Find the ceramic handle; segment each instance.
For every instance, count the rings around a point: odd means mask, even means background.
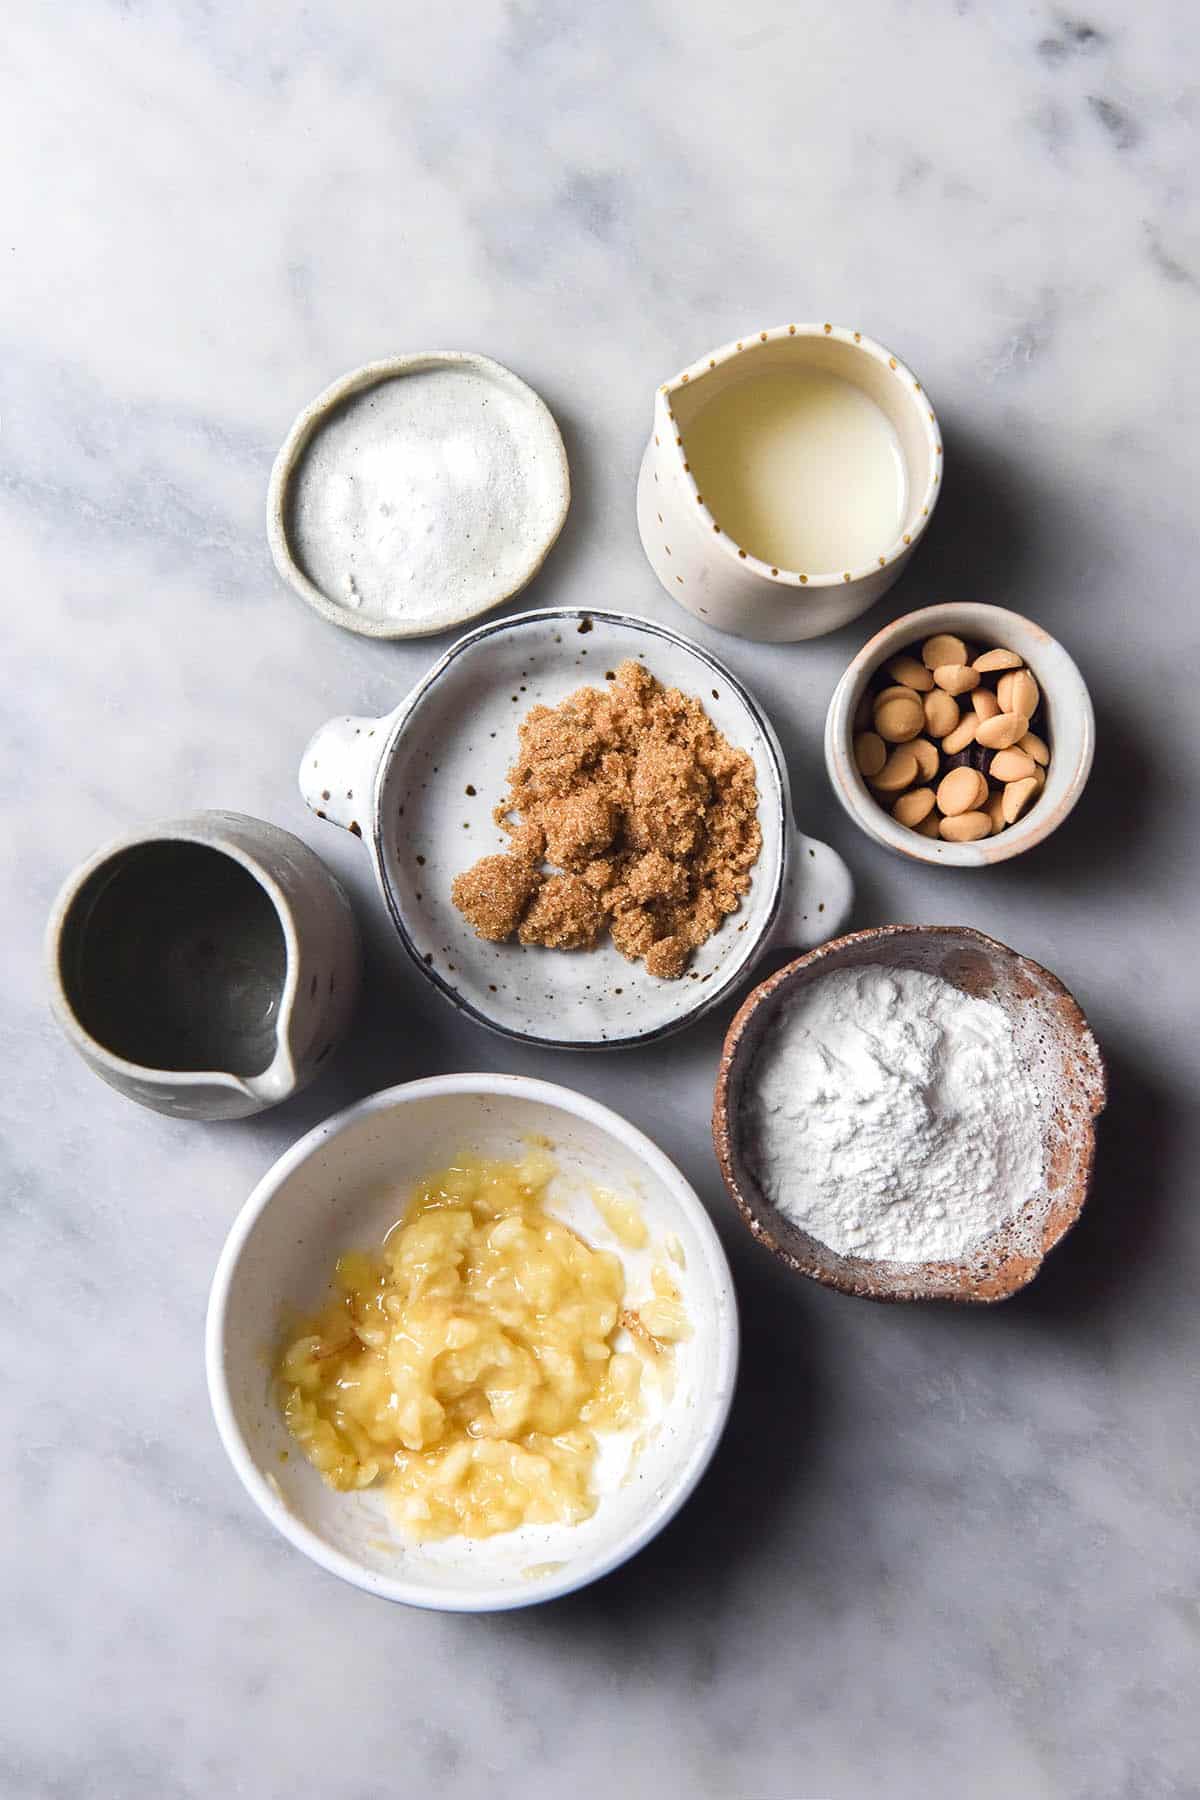
[[[366,717],[342,716],[324,723],[311,738],[302,759],[299,775],[299,788],[306,805],[320,818],[333,822],[370,842],[374,786],[382,749],[388,737],[389,720]]]
[[[840,934],[849,920],[854,898],[853,876],[841,856],[828,845],[793,829],[780,912],[767,947],[771,951],[808,950]]]

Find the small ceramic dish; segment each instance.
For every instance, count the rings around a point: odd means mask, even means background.
[[[684,1503],[704,1472],[723,1431],[736,1381],[738,1330],[735,1296],[725,1255],[704,1207],[673,1164],[642,1134],[609,1110],[565,1088],[512,1076],[485,1074],[436,1077],[387,1090],[356,1104],[309,1133],[277,1162],[255,1189],[232,1228],[214,1276],[207,1318],[206,1351],[209,1392],[221,1439],[245,1488],[272,1525],[293,1545],[332,1573],[382,1598],[445,1611],[484,1612],[527,1606],[573,1591],[609,1572],[648,1543]],[[674,1352],[674,1380],[648,1423],[606,1440],[596,1471],[597,1511],[577,1526],[529,1526],[481,1541],[459,1537],[417,1545],[400,1536],[377,1489],[342,1495],[329,1489],[291,1442],[282,1420],[271,1371],[285,1332],[280,1310],[313,1308],[322,1301],[338,1253],[379,1244],[401,1211],[410,1184],[462,1152],[506,1159],[522,1156],[532,1135],[547,1140],[560,1171],[550,1189],[550,1207],[591,1242],[621,1253],[631,1294],[638,1293],[662,1258],[681,1292],[692,1333]],[[626,1251],[603,1225],[591,1195],[598,1183],[633,1199],[649,1231],[646,1250]]]
[[[352,631],[379,638],[420,637],[461,624],[516,594],[537,572],[560,532],[569,504],[569,470],[559,429],[541,398],[511,371],[487,357],[456,351],[434,351],[373,362],[340,378],[300,414],[280,450],[270,478],[267,513],[268,538],[276,568],[284,580],[323,617]]]
[[[820,947],[760,984],[741,1007],[727,1033],[716,1087],[713,1116],[714,1143],[724,1180],[749,1231],[790,1269],[846,1294],[884,1301],[939,1300],[992,1303],[1008,1297],[1033,1280],[1045,1256],[1077,1220],[1089,1191],[1095,1147],[1094,1123],[1106,1101],[1106,1075],[1099,1047],[1078,1004],[1057,978],[1031,960],[969,927],[892,925],[854,933]],[[995,1002],[1009,1015],[1022,1061],[1037,1086],[1044,1137],[1044,1185],[1009,1224],[987,1238],[963,1261],[917,1264],[857,1258],[839,1254],[800,1229],[766,1200],[755,1179],[741,1129],[744,1101],[753,1088],[756,1057],[779,1006],[806,984],[836,969],[879,965],[934,974],[971,996]]]
[[[873,605],[897,580],[927,529],[942,488],[943,461],[941,434],[929,397],[911,370],[893,353],[861,331],[826,323],[784,325],[755,331],[704,355],[657,389],[651,435],[641,464],[637,492],[637,520],[643,548],[662,586],[680,606],[714,628],[758,641],[804,641],[837,629]],[[703,411],[750,379],[795,371],[834,375],[871,399],[892,425],[904,472],[904,503],[896,525],[865,560],[829,569],[776,567],[737,542],[702,491],[688,452],[689,435]]]
[[[93,1072],[133,1101],[176,1117],[211,1120],[246,1117],[285,1100],[309,1083],[346,1032],[359,988],[360,948],[353,912],[341,885],[303,841],[265,821],[229,812],[211,811],[161,823],[109,843],[73,872],[59,893],[48,924],[46,949],[52,1008],[62,1031]]]
[[[960,868],[986,867],[1024,853],[1046,839],[1070,814],[1087,782],[1094,756],[1095,724],[1091,699],[1078,667],[1063,646],[1032,621],[1006,609],[979,603],[937,604],[906,615],[874,635],[852,661],[835,690],[828,709],[825,734],[825,762],[834,791],[846,812],[876,842],[916,861]],[[1051,754],[1045,788],[1027,812],[998,835],[966,844],[926,837],[894,820],[860,775],[853,754],[854,718],[860,700],[875,672],[895,655],[937,633],[954,633],[982,646],[1007,648],[1021,656],[1039,684],[1047,721],[1036,728],[1048,740]]]
[[[770,947],[806,948],[843,928],[853,895],[849,873],[837,853],[795,830],[783,754],[765,714],[726,667],[699,647],[649,620],[580,608],[532,612],[479,627],[454,645],[392,713],[381,719],[342,717],[320,728],[303,754],[300,791],[313,811],[364,839],[396,930],[416,965],[456,1007],[487,1027],[517,1039],[557,1047],[598,1049],[654,1041],[696,1020],[725,997]],[[625,659],[641,659],[655,677],[701,699],[709,717],[733,745],[747,750],[755,762],[764,845],[743,904],[695,954],[690,969],[677,981],[663,981],[621,956],[609,938],[590,951],[563,952],[480,940],[450,901],[452,879],[481,856],[507,847],[492,811],[504,796],[521,718],[536,703],[553,706],[582,684],[600,685]]]

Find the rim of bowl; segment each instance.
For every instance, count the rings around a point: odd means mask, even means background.
[[[907,518],[884,554],[857,568],[812,574],[772,565],[738,544],[717,521],[699,491],[698,483],[679,442],[670,446],[683,479],[697,499],[697,518],[715,533],[719,550],[740,568],[750,568],[769,579],[807,589],[840,588],[868,578],[915,550],[930,524],[940,492],[944,457],[941,431],[927,393],[908,366],[883,344],[860,331],[826,322],[806,322],[769,327],[728,342],[700,358],[659,387],[668,421],[676,425],[670,396],[741,355],[752,354],[766,344],[794,339],[832,340],[886,367],[919,417],[920,427],[929,447],[930,475],[920,496],[910,510],[913,522],[906,530]]]
[[[721,1003],[752,972],[780,916],[795,832],[787,767],[779,741],[767,713],[734,672],[715,655],[681,633],[642,615],[589,607],[558,607],[532,610],[478,625],[458,639],[433,665],[406,697],[380,750],[372,795],[372,854],[381,874],[380,885],[391,920],[413,964],[458,1010],[493,1033],[514,1041],[544,1048],[587,1051],[623,1050],[655,1043],[689,1027]],[[383,797],[386,772],[415,707],[459,655],[487,638],[535,622],[584,618],[638,630],[669,641],[700,661],[739,698],[767,746],[775,776],[774,803],[778,813],[781,847],[780,866],[771,903],[758,934],[740,956],[735,969],[712,990],[696,985],[697,1001],[675,1019],[642,1032],[614,1038],[587,1039],[554,1037],[513,1029],[494,1020],[447,982],[437,968],[428,964],[410,936],[378,848],[384,838]],[[766,802],[760,795],[760,812]]]
[[[263,1515],[292,1546],[328,1572],[374,1596],[426,1610],[465,1613],[486,1613],[522,1609],[570,1594],[614,1571],[648,1545],[682,1508],[705,1474],[725,1430],[736,1387],[740,1345],[739,1309],[728,1259],[707,1210],[681,1171],[648,1136],[608,1107],[559,1084],[522,1076],[479,1072],[429,1077],[387,1088],[356,1102],[310,1130],[266,1171],[237,1215],[222,1248],[211,1285],[205,1324],[205,1363],[210,1404],[222,1444],[242,1484]],[[371,1571],[332,1546],[277,1498],[258,1466],[237,1423],[225,1367],[224,1342],[231,1284],[245,1246],[259,1219],[288,1179],[311,1155],[360,1119],[424,1098],[463,1094],[513,1096],[555,1107],[601,1128],[617,1138],[672,1191],[700,1235],[716,1301],[713,1328],[717,1334],[715,1389],[709,1420],[684,1464],[637,1524],[611,1550],[524,1584],[518,1592],[510,1586],[482,1585],[478,1593],[437,1593],[418,1585]]]
[[[862,929],[831,940],[787,964],[754,988],[731,1021],[723,1045],[714,1093],[712,1127],[714,1146],[723,1181],[745,1228],[794,1274],[803,1276],[844,1295],[883,1303],[944,1302],[961,1305],[1001,1303],[1035,1280],[1047,1256],[1076,1224],[1091,1193],[1096,1155],[1096,1121],[1107,1105],[1108,1079],[1104,1054],[1081,1006],[1059,977],[1031,958],[972,926],[897,924]],[[1035,970],[1057,997],[1094,1051],[1095,1079],[1091,1089],[1075,1202],[1052,1237],[1042,1233],[1037,1252],[1022,1273],[1023,1258],[1010,1257],[1011,1275],[989,1292],[980,1292],[969,1278],[968,1265],[962,1260],[909,1266],[946,1271],[942,1287],[921,1292],[898,1279],[872,1280],[872,1273],[888,1266],[877,1259],[846,1257],[805,1233],[801,1234],[837,1258],[837,1267],[801,1263],[755,1215],[736,1177],[733,1154],[737,1123],[731,1116],[730,1087],[735,1066],[746,1052],[746,1032],[760,1005],[773,1003],[781,987],[829,959],[836,964],[846,947],[886,943],[905,936],[966,938],[988,948],[988,952]]]
[[[559,425],[541,395],[505,364],[480,353],[461,350],[426,350],[375,360],[345,372],[308,403],[295,418],[272,465],[267,494],[267,537],[276,571],[288,586],[328,622],[359,635],[386,640],[427,637],[455,627],[498,607],[522,591],[541,569],[560,534],[570,506],[571,490],[569,465]],[[305,449],[328,415],[349,398],[373,386],[429,367],[476,368],[517,394],[529,408],[555,461],[561,482],[561,505],[544,539],[530,542],[522,573],[503,593],[497,592],[481,602],[447,609],[415,629],[401,621],[356,616],[332,600],[311,580],[294,556],[286,517],[289,492]]]
[[[876,842],[912,860],[930,865],[963,868],[989,867],[1024,853],[1050,836],[1074,810],[1090,774],[1095,754],[1095,716],[1090,694],[1079,667],[1061,642],[1030,618],[1012,610],[981,602],[937,603],[906,614],[873,635],[851,661],[836,686],[827,711],[824,745],[826,768],[835,794],[846,813]],[[1065,792],[1053,808],[1040,814],[1036,804],[1022,821],[981,842],[959,844],[930,839],[897,824],[873,796],[853,762],[853,715],[866,682],[886,657],[914,640],[944,629],[956,629],[987,638],[994,628],[996,643],[1005,644],[1005,633],[1030,634],[1058,664],[1051,679],[1044,679],[1044,666],[1037,677],[1051,708],[1073,706],[1078,712],[1080,744]]]

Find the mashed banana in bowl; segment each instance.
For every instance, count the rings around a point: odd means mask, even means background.
[[[330,1302],[285,1347],[277,1368],[284,1419],[295,1442],[329,1485],[344,1492],[383,1483],[397,1521],[411,1538],[487,1537],[529,1524],[576,1523],[593,1514],[597,1435],[635,1425],[643,1416],[642,1377],[647,1363],[665,1360],[689,1329],[678,1289],[663,1267],[653,1269],[651,1294],[636,1308],[628,1303],[621,1257],[590,1245],[546,1208],[546,1195],[557,1168],[546,1151],[534,1149],[518,1163],[464,1158],[417,1184],[405,1212],[377,1252],[351,1252],[338,1259]],[[610,1221],[616,1201],[607,1195],[600,1215]]]

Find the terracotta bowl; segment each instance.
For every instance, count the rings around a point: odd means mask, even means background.
[[[726,1036],[714,1099],[713,1137],[724,1180],[749,1231],[794,1271],[847,1294],[883,1301],[938,1300],[991,1303],[1007,1298],[1033,1280],[1044,1257],[1077,1220],[1089,1191],[1095,1148],[1094,1121],[1106,1103],[1106,1077],[1101,1051],[1078,1004],[1053,974],[1000,943],[968,927],[892,925],[841,936],[793,962],[755,988],[737,1013]],[[763,1036],[780,1003],[805,983],[832,970],[873,964],[927,972],[944,978],[965,993],[994,1001],[1010,1015],[1021,1054],[1046,1101],[1046,1174],[1042,1187],[1011,1222],[985,1239],[962,1261],[915,1264],[857,1258],[839,1254],[798,1228],[766,1200],[759,1189],[740,1140],[738,1123]]]

